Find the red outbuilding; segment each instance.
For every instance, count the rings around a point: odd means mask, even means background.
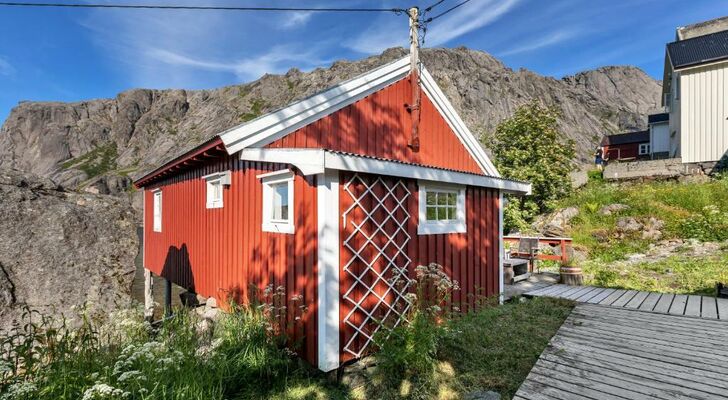
[[[365,354],[378,327],[375,319],[400,317],[410,306],[406,293],[418,265],[438,262],[461,287],[451,299],[465,311],[474,308],[476,297],[502,294],[502,217],[504,193],[529,194],[530,184],[501,178],[492,163],[425,68],[412,71],[409,58],[403,58],[222,133],[134,182],[144,193],[144,266],[151,272],[189,290],[224,303],[232,298],[247,302],[251,287],[282,286],[289,299],[300,296],[308,309],[291,334],[300,345],[299,355],[326,372]]]
[[[605,160],[610,161],[624,161],[650,157],[650,130],[645,130],[604,136],[601,142],[602,153]]]

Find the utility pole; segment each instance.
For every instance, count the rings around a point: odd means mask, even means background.
[[[408,10],[409,17],[410,37],[410,80],[412,91],[412,102],[407,106],[412,116],[412,130],[410,140],[408,146],[415,152],[419,151],[420,144],[419,135],[420,109],[421,101],[419,69],[419,39],[418,35],[419,27],[419,8],[413,7]]]

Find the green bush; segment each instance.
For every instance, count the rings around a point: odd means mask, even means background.
[[[603,175],[603,171],[599,170],[590,170],[588,171],[587,172],[587,178],[589,183],[600,183],[604,181]]]
[[[543,106],[537,101],[519,107],[511,118],[501,122],[489,139],[495,165],[504,177],[531,182],[532,186],[532,195],[521,198],[510,198],[504,217],[505,228],[507,232],[513,229],[522,229],[533,221],[537,214],[553,211],[556,201],[570,194],[572,190],[572,182],[569,174],[574,169],[575,144],[572,140],[564,139],[564,135],[559,131],[558,120],[560,113],[557,109]]]
[[[445,323],[451,315],[447,301],[454,290],[459,290],[458,283],[451,280],[440,265],[432,263],[426,266],[417,266],[416,272],[417,279],[414,283],[415,292],[407,295],[411,305],[405,316],[407,321],[395,326],[389,326],[385,320],[374,337],[378,350],[376,354],[378,379],[382,382],[383,391],[379,396],[385,398],[431,398],[434,387],[434,374],[437,363],[436,358],[439,344],[446,333]]]

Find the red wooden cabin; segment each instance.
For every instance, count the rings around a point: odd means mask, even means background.
[[[452,300],[466,310],[473,306],[474,296],[501,294],[502,193],[529,194],[530,184],[501,178],[481,147],[425,68],[413,82],[408,57],[374,70],[220,134],[134,182],[144,190],[144,266],[150,271],[194,292],[224,302],[232,296],[246,300],[250,287],[283,286],[289,298],[300,294],[309,309],[293,334],[302,344],[300,355],[326,372],[365,353],[377,328],[373,318],[397,318],[410,306],[405,295],[417,265],[439,262],[461,287]],[[419,118],[412,108],[414,88],[422,89]],[[406,284],[402,288],[391,283],[398,278]],[[412,143],[415,135],[419,136],[419,148]]]
[[[641,131],[604,136],[600,144],[603,156],[605,160],[609,161],[632,160],[640,158],[650,158],[650,130]]]

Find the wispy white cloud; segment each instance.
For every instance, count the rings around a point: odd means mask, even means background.
[[[480,0],[468,3],[432,22],[426,35],[426,46],[438,46],[493,23],[515,7],[522,0]],[[385,16],[378,19],[362,33],[346,43],[345,46],[360,53],[369,54],[378,53],[387,48],[397,46],[408,46],[408,25],[404,17],[396,18]]]
[[[189,67],[201,70],[233,73],[241,80],[249,80],[257,78],[267,73],[280,73],[285,71],[288,67],[286,62],[297,62],[301,64],[301,60],[307,60],[302,63],[306,66],[323,64],[330,61],[317,58],[315,49],[309,49],[302,52],[294,49],[289,46],[275,46],[265,53],[244,59],[227,61],[213,61],[205,59],[195,58],[164,49],[149,49],[147,53],[150,57],[162,63],[172,67]]]
[[[306,25],[313,15],[311,12],[292,12],[294,13],[287,14],[283,17],[283,21],[280,26],[285,29],[291,29],[298,28],[302,26]]]
[[[302,46],[297,44],[305,38],[292,37],[284,30],[305,24],[311,16],[304,13],[286,13],[286,19],[278,19],[274,25],[268,15],[216,12],[189,12],[185,11],[160,13],[152,11],[128,12],[117,12],[107,10],[102,14],[93,12],[79,23],[89,31],[92,40],[104,55],[113,61],[114,67],[122,72],[130,85],[159,88],[170,87],[182,87],[191,88],[215,86],[235,81],[246,81],[258,78],[265,73],[280,73],[293,66],[305,69],[320,66],[329,61],[319,57],[321,47],[330,44],[319,41]],[[292,24],[285,26],[281,25],[281,21]]]
[[[575,37],[579,32],[574,29],[567,29],[565,30],[560,30],[549,33],[535,40],[532,40],[525,44],[520,45],[498,53],[500,57],[530,52],[554,45],[566,41]]]
[[[2,57],[0,57],[0,75],[7,76],[15,75],[16,71],[15,67]]]

